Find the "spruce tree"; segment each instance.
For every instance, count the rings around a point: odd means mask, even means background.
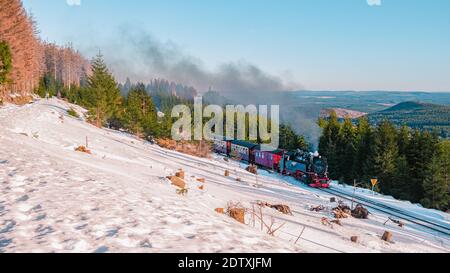
[[[152,98],[148,95],[144,84],[138,84],[132,88],[127,97],[124,117],[124,121],[128,129],[129,129],[140,137],[154,135],[158,134],[157,112],[152,100]]]
[[[384,121],[378,125],[375,136],[374,141],[373,160],[374,158],[374,171],[378,178],[380,182],[380,187],[381,191],[387,194],[392,194],[392,190],[394,181],[394,177],[396,173],[396,164],[398,157],[397,134],[395,127],[388,121]]]
[[[367,118],[363,117],[358,120],[358,125],[356,131],[356,151],[355,164],[354,169],[357,180],[362,181],[368,181],[373,176],[368,169],[368,165],[371,154],[372,141],[373,137],[373,131],[371,127]]]
[[[89,109],[89,119],[98,127],[103,126],[117,117],[122,102],[122,98],[115,79],[109,71],[103,59],[103,56],[99,53],[92,62],[92,74],[88,79],[88,85],[87,89],[91,96],[85,101]]]
[[[352,184],[355,178],[355,174],[354,170],[356,153],[356,135],[354,125],[350,119],[345,119],[340,131],[338,144],[337,151],[337,156],[339,164],[339,169],[341,172],[341,178],[343,183]]]
[[[398,134],[397,141],[400,155],[405,155],[407,152],[408,146],[410,141],[411,131],[407,126],[402,126],[399,131]]]
[[[422,198],[421,202],[425,207],[430,208],[440,209],[442,210],[448,208],[448,203],[450,199],[449,192],[449,186],[445,178],[444,169],[441,160],[440,155],[436,154],[432,158],[429,165],[425,171],[425,178],[423,182],[424,197]]]
[[[330,172],[329,172],[331,179],[340,179],[341,175],[339,160],[337,150],[339,139],[340,130],[341,126],[338,120],[336,113],[333,111],[330,116],[328,121],[325,122],[324,120],[319,121],[323,129],[323,133],[320,139],[319,147],[319,151],[323,156],[327,158]]]

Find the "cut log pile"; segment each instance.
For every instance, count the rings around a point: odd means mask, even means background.
[[[341,219],[348,218],[351,216],[351,211],[350,207],[347,206],[341,203],[340,205],[332,210],[335,218],[337,219]]]

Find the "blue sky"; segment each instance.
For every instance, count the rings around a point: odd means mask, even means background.
[[[222,64],[241,61],[253,64],[268,74],[309,90],[395,90],[450,91],[450,1],[446,0],[243,0],[82,0],[80,5],[67,5],[81,0],[23,0],[25,7],[33,13],[39,23],[42,38],[62,44],[70,42],[89,56],[100,47],[108,59],[113,53],[106,48],[114,39],[121,40],[118,29],[140,29],[164,44],[168,42],[175,45],[182,53],[198,60],[204,69],[213,71]],[[379,2],[380,5],[369,5],[368,2]]]

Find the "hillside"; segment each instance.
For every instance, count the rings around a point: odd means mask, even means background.
[[[437,130],[441,136],[446,138],[450,137],[450,106],[410,101],[398,104],[386,110],[375,113],[369,115],[369,118],[372,123],[377,123],[386,119],[399,126],[406,125],[412,128],[415,128],[423,130]]]
[[[329,117],[332,112],[334,111],[339,119],[346,119],[344,118],[356,119],[367,115],[367,113],[352,110],[340,108],[329,108],[321,110],[320,116],[321,118],[325,118]]]
[[[330,217],[330,195],[306,187],[292,180],[261,171],[259,176],[247,173],[243,164],[226,162],[218,155],[208,159],[196,158],[160,148],[123,133],[96,128],[80,119],[69,117],[66,111],[72,107],[81,115],[84,109],[53,99],[40,101],[24,106],[7,105],[0,108],[0,194],[0,252],[266,252],[449,252],[450,246],[446,240],[427,233],[412,225],[402,228],[385,223],[387,216],[373,210],[370,220],[342,219],[342,225],[327,226],[321,223],[323,217]],[[293,215],[284,215],[269,208],[262,208],[261,212],[265,222],[281,228],[270,237],[259,221],[250,215],[246,215],[246,225],[240,224],[227,216],[216,213],[214,208],[226,208],[229,202],[239,203],[250,212],[259,200],[276,204],[285,204],[291,207]],[[376,194],[373,198],[447,222],[448,215]],[[180,168],[185,170],[189,193],[181,197],[166,178]],[[385,230],[395,233],[395,244],[387,244],[379,239]],[[86,143],[87,136],[92,154],[74,152],[75,148]],[[324,205],[324,212],[312,212],[309,208]],[[361,243],[355,244],[350,241],[350,236],[359,236]],[[205,178],[204,190],[199,188],[198,178]],[[231,171],[231,177],[223,176],[225,170]]]

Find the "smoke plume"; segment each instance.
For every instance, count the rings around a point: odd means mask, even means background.
[[[100,47],[102,52],[118,81],[123,82],[128,77],[133,81],[147,82],[155,78],[162,78],[195,87],[201,94],[211,88],[236,104],[264,104],[268,105],[279,104],[281,109],[282,120],[292,126],[297,133],[304,135],[316,147],[320,131],[316,123],[316,118],[308,117],[308,111],[301,109],[296,109],[295,99],[290,91],[303,89],[301,85],[296,83],[290,83],[278,76],[274,76],[253,64],[243,61],[224,63],[213,70],[207,69],[201,60],[186,53],[182,49],[172,42],[162,42],[145,31],[134,28],[128,28],[122,27],[114,37],[108,40],[106,44]],[[91,56],[98,52],[93,48],[87,51]]]

